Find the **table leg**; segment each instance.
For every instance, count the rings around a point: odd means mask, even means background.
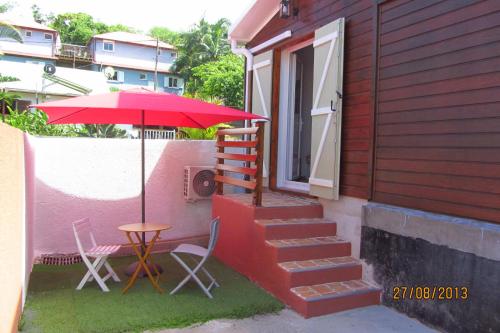
[[[157,231],[155,235],[150,242],[146,249],[144,256],[143,257],[137,246],[130,235],[130,232],[126,232],[127,237],[132,246],[133,249],[139,259],[139,264],[136,269],[134,273],[131,277],[126,287],[124,288],[123,293],[126,293],[135,282],[140,271],[142,266],[145,271],[153,286],[161,293],[164,291],[161,288],[152,276],[152,275],[147,265],[146,261],[149,257],[152,249],[156,241],[159,237],[160,231]]]
[[[160,277],[160,273],[157,268],[150,256],[148,261],[149,261],[151,268],[152,266],[154,270],[157,277],[156,281],[158,282]],[[139,243],[140,245],[141,243],[142,252],[140,253],[145,253],[147,249],[147,248],[144,247],[141,236],[139,232],[134,232],[135,235]],[[160,231],[157,231],[158,238],[159,236]]]

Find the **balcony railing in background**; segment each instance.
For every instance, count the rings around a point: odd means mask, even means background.
[[[149,129],[145,129],[144,132],[144,138],[147,139],[158,139],[175,140],[176,138],[176,131],[174,130],[165,130]],[[141,133],[139,130],[139,134],[138,138],[141,138]]]
[[[219,151],[216,154],[217,162],[216,169],[217,173],[215,177],[217,184],[217,194],[223,195],[223,184],[228,184],[241,187],[253,191],[253,204],[256,206],[262,206],[262,180],[263,158],[264,132],[264,122],[258,122],[256,127],[228,129],[222,129],[217,132],[217,141],[216,145]],[[246,154],[230,154],[224,152],[225,147],[246,148]],[[246,167],[241,167],[224,164],[224,159],[247,162]],[[230,172],[244,174],[250,180],[244,180],[224,175],[225,171]],[[243,136],[243,140],[233,141],[226,140],[226,135],[233,136]]]
[[[57,50],[56,55],[60,58],[64,58],[69,60],[92,61],[91,53],[88,47],[84,46],[69,44],[61,44],[60,48]]]

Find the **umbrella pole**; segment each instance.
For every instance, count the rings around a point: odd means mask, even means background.
[[[144,135],[145,119],[144,110],[142,110],[141,113],[141,177],[141,223],[145,225],[145,140]],[[159,265],[155,264],[147,263],[148,267],[152,274],[156,274],[156,271],[159,275],[164,271]],[[127,267],[126,274],[129,276],[133,275],[136,269],[140,262],[135,262]],[[142,243],[141,250],[141,255],[144,257],[146,245],[145,234],[143,231],[141,242]],[[142,278],[147,276],[145,271],[142,268],[138,276]]]
[[[145,115],[144,114],[144,110],[142,110],[141,115],[141,187],[141,191],[142,213],[142,218],[141,223],[145,225],[145,144],[144,131],[145,123],[144,119]],[[144,255],[144,249],[146,245],[145,238],[145,233],[142,233],[142,255]]]

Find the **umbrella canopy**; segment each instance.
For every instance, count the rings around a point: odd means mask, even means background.
[[[43,110],[49,116],[49,124],[123,124],[181,127],[206,128],[221,123],[230,122],[239,120],[262,119],[266,118],[230,108],[172,94],[151,91],[144,88],[109,93],[78,97],[57,101],[38,104],[30,106]]]

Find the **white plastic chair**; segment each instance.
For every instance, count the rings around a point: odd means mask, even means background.
[[[219,287],[219,285],[215,279],[203,266],[212,253],[217,241],[219,228],[219,217],[213,219],[210,226],[210,238],[208,248],[190,244],[182,244],[175,248],[170,254],[189,274],[177,285],[177,287],[170,292],[171,295],[175,293],[183,287],[190,279],[194,280],[209,298],[214,298],[210,292],[210,291],[214,286]],[[195,268],[191,269],[177,254],[187,254],[195,264]],[[196,274],[201,270],[211,282],[207,287]],[[202,257],[199,261],[193,256]]]
[[[82,279],[76,289],[77,290],[81,290],[86,283],[95,279],[101,289],[105,292],[109,292],[109,290],[105,283],[111,276],[115,282],[120,282],[119,278],[107,261],[108,256],[115,253],[120,249],[121,245],[97,245],[94,236],[92,232],[90,223],[88,217],[80,220],[73,222],[73,229],[78,249],[83,261],[89,270]],[[109,274],[103,277],[99,276],[99,271],[104,266]],[[93,262],[88,258],[95,258]]]

